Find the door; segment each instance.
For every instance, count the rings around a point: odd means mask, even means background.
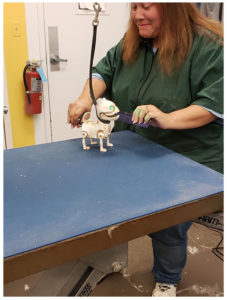
[[[89,75],[89,63],[93,29],[92,22],[94,18],[94,12],[84,9],[80,9],[78,3],[44,3],[44,13],[46,40],[47,66],[49,90],[52,141],[57,141],[81,137],[81,129],[76,128],[72,129],[67,123],[67,111],[69,103],[78,98]],[[107,51],[119,41],[123,36],[126,30],[129,16],[129,3],[107,3],[103,5],[104,10],[99,16],[99,23],[97,31],[97,41],[94,61],[94,65],[105,55]],[[51,64],[50,60],[53,55],[58,55],[62,61],[58,66]]]

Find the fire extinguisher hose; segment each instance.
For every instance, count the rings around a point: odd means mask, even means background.
[[[23,79],[26,92],[29,104],[31,104],[31,100],[30,95],[28,88],[28,86],[26,80],[26,72],[30,65],[31,64],[27,64],[24,69],[23,72]]]

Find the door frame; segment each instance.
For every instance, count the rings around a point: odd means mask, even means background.
[[[4,90],[3,95],[3,106],[6,106],[6,107],[8,111],[7,113],[4,113],[4,107],[3,108],[3,148],[5,149],[9,149],[13,148],[12,130],[11,123],[9,107],[8,94],[6,77],[5,66],[5,60],[3,60],[3,72],[4,76],[3,80],[4,84],[3,89]]]
[[[45,31],[44,6],[44,3],[25,3],[26,22],[28,51],[29,59],[30,60],[34,59],[40,61],[44,72],[48,80],[47,56],[46,51],[46,40],[45,35],[47,34]],[[35,144],[38,144],[52,142],[51,123],[51,115],[49,93],[49,86],[48,81],[43,83],[43,94],[42,113],[40,114],[34,115],[35,140]]]

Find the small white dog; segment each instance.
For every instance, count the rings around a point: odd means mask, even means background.
[[[107,149],[103,147],[103,139],[106,138],[107,140],[107,146],[112,146],[114,145],[110,143],[109,138],[111,132],[113,127],[113,124],[111,124],[111,121],[115,121],[119,118],[119,114],[118,116],[119,111],[118,107],[111,101],[104,98],[98,98],[97,101],[96,109],[98,117],[103,120],[109,121],[109,123],[104,123],[98,120],[92,121],[94,120],[89,120],[90,116],[90,112],[87,112],[83,115],[82,120],[82,141],[83,149],[89,151],[90,147],[86,145],[86,138],[90,138],[91,144],[96,144],[98,143],[92,140],[94,138],[98,138],[100,143],[100,151],[105,152],[107,151]]]

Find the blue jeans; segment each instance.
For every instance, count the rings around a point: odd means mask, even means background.
[[[154,255],[154,264],[152,272],[154,276],[156,282],[172,284],[178,283],[181,279],[181,274],[184,267],[186,263],[187,255],[187,232],[193,222],[186,222],[148,235],[152,238],[153,251]]]

